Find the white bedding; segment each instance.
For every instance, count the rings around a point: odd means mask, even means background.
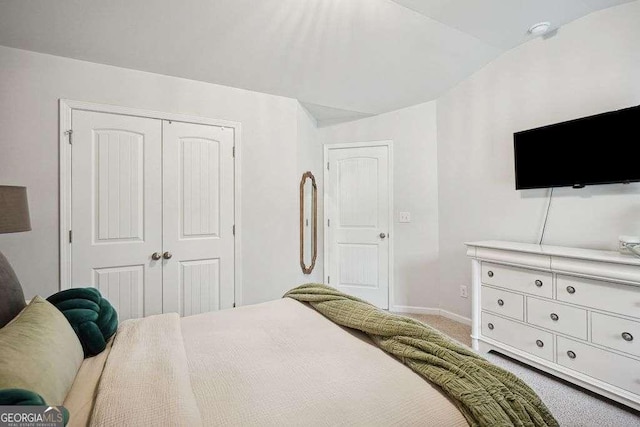
[[[101,377],[107,359],[113,344],[113,338],[107,344],[106,348],[102,353],[84,360],[77,374],[71,389],[62,405],[72,414],[69,420],[67,427],[77,427],[86,426],[89,422],[97,392],[97,387]]]
[[[179,319],[176,315],[162,315],[123,323],[119,329],[100,382],[91,422],[95,425],[312,425],[400,425],[467,426],[466,421],[457,409],[438,389],[371,343],[366,336],[337,326],[304,304],[286,298],[278,301]]]
[[[119,327],[101,378],[90,424],[97,426],[167,426],[172,425],[197,426],[201,425],[201,418],[190,383],[186,356],[180,329],[180,317],[174,313],[123,322]]]

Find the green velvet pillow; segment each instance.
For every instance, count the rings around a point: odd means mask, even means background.
[[[0,406],[5,405],[26,405],[30,406],[35,405],[46,405],[46,403],[42,397],[38,394],[27,390],[21,389],[2,389],[0,392]]]
[[[0,389],[25,389],[42,396],[47,405],[58,406],[62,404],[75,379],[78,370],[84,359],[82,347],[76,335],[66,319],[55,307],[37,295],[10,323],[0,329]]]
[[[96,288],[74,288],[61,291],[46,299],[59,309],[71,325],[81,343],[85,357],[95,356],[105,350],[108,339],[115,334],[118,324],[117,313],[111,304],[104,298]]]
[[[2,389],[0,392],[0,406],[6,405],[15,406],[49,406],[39,394],[23,389]],[[64,425],[67,425],[69,420],[69,412],[65,407],[61,407],[64,423]]]

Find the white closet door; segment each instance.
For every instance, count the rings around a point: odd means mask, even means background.
[[[163,246],[165,253],[163,276],[164,300],[164,312],[175,311],[184,316],[232,307],[234,303],[234,238],[233,234],[234,202],[234,164],[233,157],[234,129],[186,123],[164,121],[163,126],[163,192],[164,196],[163,225]]]
[[[72,148],[72,287],[95,286],[115,306],[120,320],[141,317],[162,312],[162,262],[152,260],[152,253],[162,251],[162,216],[161,163],[162,125],[160,120],[86,111],[74,110],[72,114],[73,143]]]
[[[361,298],[387,310],[389,303],[389,280],[390,250],[389,227],[390,223],[389,210],[390,201],[389,172],[389,150],[387,146],[373,146],[371,147],[343,148],[329,149],[329,180],[327,188],[328,218],[330,222],[328,229],[328,258],[330,285],[344,292]]]

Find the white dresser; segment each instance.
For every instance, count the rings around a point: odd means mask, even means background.
[[[472,337],[474,350],[482,351],[494,350],[579,385],[640,411],[640,258],[612,252],[497,241],[469,242],[467,255],[472,258],[473,280],[473,322]]]

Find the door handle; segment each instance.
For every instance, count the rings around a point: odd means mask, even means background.
[[[380,233],[379,237],[383,239],[387,237],[385,233],[383,232],[384,233]]]
[[[166,260],[168,260],[172,258],[172,254],[171,253],[167,251],[168,252],[164,252],[163,257]]]
[[[159,252],[155,252],[151,255],[151,259],[155,261],[159,260],[163,257],[162,256]]]

